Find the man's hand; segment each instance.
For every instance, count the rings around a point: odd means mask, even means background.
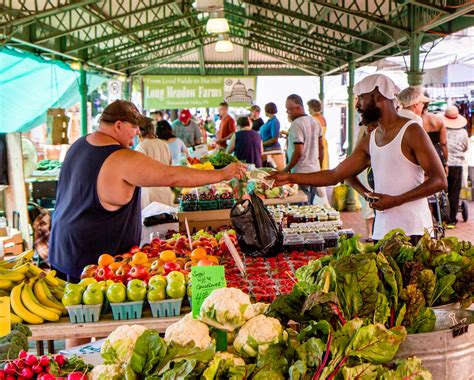
[[[281,186],[290,183],[290,174],[284,171],[275,171],[271,173],[264,179],[273,180],[274,180],[274,186]]]
[[[395,196],[391,196],[386,194],[371,193],[367,193],[366,195],[369,201],[369,206],[375,210],[381,211],[395,207],[400,206],[399,198]]]
[[[238,178],[239,180],[245,177],[246,173],[247,165],[239,162],[237,163],[233,163],[229,165],[222,169],[222,170],[224,174],[224,180],[230,180],[233,178]]]

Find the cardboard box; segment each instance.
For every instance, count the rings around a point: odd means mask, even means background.
[[[5,236],[1,236],[0,238],[0,242],[2,242],[4,246],[5,246],[9,245],[13,243],[13,245],[19,244],[23,244],[23,239],[20,231],[14,228],[6,227],[7,234]]]
[[[231,225],[230,216],[230,209],[224,209],[222,210],[199,211],[195,212],[182,212],[178,213],[178,216],[180,232],[186,232],[185,223],[185,218],[187,218],[191,234],[194,230],[207,229],[210,227],[212,229],[216,229],[224,225]]]
[[[19,255],[24,252],[23,248],[23,244],[22,243],[20,244],[10,244],[6,246],[4,246],[4,255],[10,255],[15,256]]]

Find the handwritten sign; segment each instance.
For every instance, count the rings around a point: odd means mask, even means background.
[[[213,290],[226,287],[225,272],[224,266],[191,266],[192,280],[192,314],[194,319],[199,315],[201,306],[205,299],[211,294]]]
[[[10,305],[10,301],[9,297],[0,297],[0,337],[2,337],[10,333],[11,329],[11,322]]]

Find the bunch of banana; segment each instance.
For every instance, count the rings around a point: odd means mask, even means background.
[[[11,269],[15,267],[23,264],[27,262],[30,262],[33,257],[34,253],[34,250],[27,250],[21,254],[13,257],[6,260],[0,260],[0,268],[7,269]]]
[[[62,314],[67,313],[64,307],[52,293],[46,280],[46,276],[42,274],[39,277],[31,278],[17,285],[12,289],[10,297],[11,303],[11,308],[15,316],[27,323],[34,324],[40,324],[46,321],[54,322],[59,320]]]
[[[0,267],[0,289],[9,290],[17,283],[22,281],[26,278],[27,274],[30,270],[31,264],[27,262],[15,268],[9,269],[5,269]]]

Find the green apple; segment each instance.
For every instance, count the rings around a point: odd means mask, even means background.
[[[148,282],[149,286],[153,286],[157,287],[158,286],[162,287],[166,287],[167,283],[167,281],[165,277],[161,275],[155,275],[151,277]]]
[[[99,284],[91,284],[87,287],[86,291],[83,294],[83,303],[86,305],[98,305],[103,303],[104,299],[104,295],[102,290],[102,286]]]
[[[160,301],[166,299],[166,295],[165,288],[166,287],[160,286],[156,287],[152,287],[148,290],[147,295],[148,302],[149,301]]]
[[[74,291],[82,293],[85,289],[81,285],[72,283],[67,283],[65,287],[64,292],[66,293],[70,291]]]
[[[120,282],[118,282],[111,285],[110,285],[106,292],[107,299],[112,303],[116,303],[123,302],[126,300],[127,293],[126,288],[124,284]]]
[[[143,300],[146,298],[147,290],[146,284],[144,281],[137,279],[133,279],[128,283],[127,288],[127,299],[131,301],[136,301]]]
[[[65,293],[62,298],[62,304],[65,306],[73,306],[81,304],[82,300],[82,290],[74,289],[70,289],[69,291],[65,292]]]
[[[91,277],[92,278],[85,278],[80,281],[79,284],[84,290],[92,283],[97,283],[97,281],[96,279]]]
[[[179,281],[184,284],[186,282],[185,277],[183,273],[178,271],[173,271],[167,274],[167,281],[170,282],[174,282],[174,281],[178,282]]]
[[[166,288],[166,293],[169,298],[183,298],[186,293],[186,287],[183,283],[175,282],[168,282],[168,284]]]

